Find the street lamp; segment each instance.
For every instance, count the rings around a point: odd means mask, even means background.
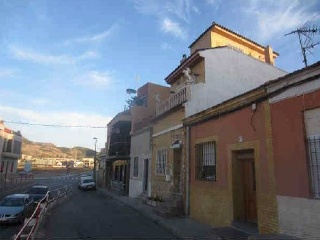
[[[97,140],[99,140],[95,137],[93,138],[95,141],[95,150],[94,161],[93,174],[93,178],[96,183],[96,148]]]

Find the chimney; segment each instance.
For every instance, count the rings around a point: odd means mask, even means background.
[[[269,45],[265,47],[265,62],[270,64],[273,65],[274,65],[273,51],[271,47]]]

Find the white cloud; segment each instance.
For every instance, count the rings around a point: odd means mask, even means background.
[[[206,0],[206,3],[213,7],[215,11],[217,11],[219,7],[220,3],[221,5],[221,0]]]
[[[314,21],[320,18],[319,12],[314,10],[316,6],[319,2],[315,1],[284,0],[280,1],[276,0],[251,0],[249,8],[245,8],[244,11],[250,15],[252,15],[257,18],[258,27],[257,36],[260,41],[266,41],[278,35],[282,35],[299,27],[303,27],[301,26],[308,21]]]
[[[116,32],[119,28],[118,24],[114,24],[108,29],[102,32],[94,34],[90,36],[75,38],[69,39],[66,41],[65,42],[66,45],[73,43],[83,43],[94,42],[98,42],[102,41],[111,36]]]
[[[34,50],[15,46],[11,46],[10,45],[9,50],[13,58],[21,60],[25,60],[34,62],[42,64],[59,64],[63,65],[68,64],[73,64],[79,61],[88,59],[97,58],[98,56],[99,55],[94,52],[90,51],[86,52],[79,56],[61,55],[51,55],[38,52]]]
[[[183,28],[178,24],[180,23],[175,22],[168,18],[166,18],[162,20],[161,25],[161,30],[166,33],[169,33],[173,35],[178,38],[185,39],[187,37],[186,33]]]
[[[161,44],[161,48],[164,50],[168,50],[175,51],[175,49],[168,43],[165,42]]]
[[[33,105],[38,106],[45,106],[49,104],[51,102],[47,99],[43,98],[34,97],[30,99],[30,103]]]
[[[96,52],[90,51],[88,51],[84,53],[78,57],[76,58],[79,60],[95,59],[99,57],[99,56]]]
[[[0,78],[4,78],[11,77],[15,75],[16,71],[15,69],[0,69]]]
[[[59,146],[71,147],[76,146],[82,146],[92,148],[94,147],[93,137],[97,137],[99,146],[102,148],[106,140],[106,129],[102,128],[81,128],[59,127],[49,127],[26,125],[15,124],[7,122],[6,125],[15,130],[20,130],[23,136],[33,141],[51,142]],[[82,126],[105,127],[112,118],[103,116],[98,114],[73,112],[39,112],[29,109],[23,109],[5,106],[0,106],[0,115],[3,120],[19,122],[35,123],[51,125],[74,126]]]
[[[179,18],[185,21],[185,22],[189,22],[190,17],[192,13],[199,13],[199,9],[196,7],[195,2],[197,1],[189,0],[160,0],[162,1],[154,0],[134,0],[134,6],[137,11],[142,14],[154,15],[160,18],[171,15],[171,16]]]
[[[74,81],[76,84],[83,85],[95,88],[104,88],[108,86],[113,80],[112,74],[109,72],[89,71],[89,72],[82,74],[82,76],[75,79]]]

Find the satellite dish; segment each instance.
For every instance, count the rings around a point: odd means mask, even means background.
[[[136,90],[134,89],[126,89],[126,93],[129,94],[135,94],[136,92]]]

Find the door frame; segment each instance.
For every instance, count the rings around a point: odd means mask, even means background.
[[[231,144],[227,146],[228,158],[228,191],[231,197],[231,204],[232,208],[231,221],[238,221],[239,217],[239,212],[237,212],[237,203],[237,196],[235,196],[235,189],[237,186],[235,176],[235,174],[237,167],[236,155],[238,151],[244,151],[249,150],[253,151],[253,160],[255,168],[255,172],[256,196],[256,204],[257,220],[256,222],[259,228],[259,206],[260,178],[259,180],[260,172],[260,167],[259,163],[260,153],[260,145],[258,141],[254,141],[250,142],[247,142]],[[240,215],[242,214],[244,213],[240,213]]]

